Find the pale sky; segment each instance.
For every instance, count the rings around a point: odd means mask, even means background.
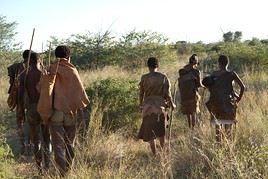
[[[0,0],[0,15],[6,16],[9,22],[14,21],[18,23],[16,30],[18,33],[16,40],[23,43],[23,49],[29,48],[32,30],[34,28],[36,29],[35,38],[33,44],[33,49],[40,52],[43,42],[45,46],[50,36],[55,36],[61,38],[66,38],[73,34],[84,34],[89,31],[94,33],[100,31],[106,31],[111,25],[110,29],[115,36],[120,36],[135,28],[139,31],[146,30],[151,30],[161,33],[173,41],[183,40],[191,42],[203,41],[204,42],[213,42],[221,40],[222,34],[221,28],[224,32],[233,31],[243,31],[243,39],[251,39],[252,37],[263,38],[268,38],[268,25],[267,21],[268,13],[268,0],[167,0],[71,0]]]

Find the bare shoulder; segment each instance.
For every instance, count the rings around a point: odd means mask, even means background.
[[[144,73],[141,77],[141,79],[145,79],[149,77],[149,73],[145,74]]]
[[[162,72],[156,72],[157,75],[162,77],[166,77],[167,79],[167,77],[166,73]]]
[[[239,76],[235,71],[232,71],[230,72],[233,78],[233,79],[237,79],[241,80]]]
[[[238,74],[234,71],[230,71],[230,73],[234,76],[238,76]]]
[[[199,76],[200,76],[201,73],[199,69],[195,69],[194,67],[193,71],[194,75]]]

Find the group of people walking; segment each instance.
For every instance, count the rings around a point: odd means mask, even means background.
[[[81,127],[85,126],[85,120],[83,110],[90,102],[87,96],[77,70],[74,65],[70,63],[70,49],[66,46],[58,46],[55,50],[56,62],[51,65],[48,70],[40,70],[39,65],[41,66],[39,54],[35,52],[27,50],[23,52],[24,62],[14,64],[7,68],[10,79],[9,104],[13,104],[12,99],[17,101],[16,105],[10,106],[12,108],[16,107],[17,123],[18,134],[20,139],[21,152],[22,156],[25,152],[27,142],[24,127],[27,121],[30,127],[29,134],[31,143],[33,143],[35,160],[39,171],[48,170],[51,161],[50,156],[51,151],[49,146],[52,145],[56,167],[61,176],[65,176],[71,167],[74,157],[74,142],[77,126]],[[42,162],[42,157],[45,160]],[[48,121],[47,117],[49,113]]]
[[[74,157],[74,142],[77,126],[81,127],[85,126],[85,119],[83,109],[89,104],[89,100],[87,96],[77,70],[70,60],[71,50],[66,46],[58,46],[55,50],[56,62],[50,65],[49,70],[40,70],[40,58],[38,53],[26,49],[23,54],[23,61],[12,65],[8,67],[8,74],[10,78],[9,101],[9,105],[13,110],[16,106],[17,129],[20,142],[22,156],[25,152],[27,142],[24,127],[26,120],[29,125],[29,134],[31,143],[34,145],[34,154],[36,163],[40,172],[48,169],[51,162],[50,149],[51,143],[54,153],[54,161],[59,172],[63,177],[68,172],[72,164]],[[198,124],[197,113],[200,112],[199,105],[200,101],[199,88],[207,88],[210,92],[210,96],[209,100],[206,104],[212,118],[216,125],[216,138],[219,143],[226,134],[221,131],[224,127],[228,138],[231,134],[231,127],[235,123],[236,105],[241,99],[243,95],[245,87],[238,75],[234,72],[227,69],[229,61],[227,56],[221,55],[218,61],[219,69],[207,77],[202,80],[198,66],[198,56],[195,54],[189,58],[189,63],[179,70],[179,76],[178,80],[181,99],[181,112],[187,116],[189,126],[192,130]],[[167,108],[175,109],[176,106],[172,98],[170,81],[164,73],[158,72],[159,63],[157,58],[151,57],[146,61],[150,72],[142,76],[139,84],[140,88],[139,101],[140,110],[142,113],[142,123],[137,137],[149,143],[153,154],[156,154],[156,148],[155,139],[159,138],[161,148],[164,149],[165,145],[166,122],[169,117],[167,112]],[[239,83],[240,91],[239,96],[235,93],[232,86],[233,82]]]
[[[230,139],[231,137],[232,126],[236,123],[236,114],[237,104],[241,99],[244,93],[245,86],[237,74],[233,71],[228,71],[229,58],[224,55],[220,55],[218,59],[218,69],[202,80],[201,74],[198,68],[199,63],[197,55],[193,54],[189,59],[189,63],[179,70],[179,74],[178,83],[180,95],[180,111],[187,116],[189,128],[193,129],[199,122],[197,115],[200,111],[200,101],[201,97],[199,93],[199,88],[205,88],[209,90],[210,94],[209,100],[206,103],[207,108],[211,116],[211,122],[215,124],[216,132],[216,141],[220,143],[224,139]],[[168,78],[164,73],[158,72],[159,63],[157,58],[150,57],[147,62],[149,73],[142,76],[140,84],[140,108],[142,112],[143,119],[138,137],[146,142],[149,142],[153,154],[156,154],[155,139],[159,138],[161,148],[162,151],[165,145],[166,123],[169,117],[166,109],[171,107],[172,111],[176,106],[172,99],[170,82]],[[238,95],[235,92],[233,85],[234,82],[238,84],[240,91]]]

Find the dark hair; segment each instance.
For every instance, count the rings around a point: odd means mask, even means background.
[[[220,55],[218,61],[219,64],[223,66],[227,66],[229,62],[229,58],[225,55]]]
[[[28,59],[28,58],[30,51],[31,50],[24,50],[23,54],[21,55],[23,55],[23,59]],[[32,54],[32,51],[31,52]]]
[[[32,63],[37,63],[38,57],[39,59],[39,54],[38,54],[35,52],[31,50],[30,60],[30,63],[34,62]],[[30,50],[25,50],[23,53],[23,57],[24,61],[22,62],[26,63],[27,62],[30,51]]]
[[[30,64],[37,64],[37,62],[39,58],[40,57],[38,53],[34,52],[32,52],[31,55],[30,60]]]
[[[196,60],[197,54],[195,54],[191,55],[191,57],[189,59],[189,64],[196,64],[198,62]]]
[[[70,57],[70,48],[64,45],[59,45],[61,46],[57,46],[55,50],[55,54],[56,58],[66,58]]]
[[[157,68],[159,65],[158,59],[154,57],[150,57],[149,59],[148,57],[147,65],[148,67],[153,68]]]

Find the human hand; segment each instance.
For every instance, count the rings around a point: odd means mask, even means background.
[[[141,113],[143,109],[143,105],[139,105],[139,110]]]
[[[79,130],[81,130],[85,129],[86,126],[85,119],[80,119],[79,128]]]
[[[173,111],[176,107],[176,104],[172,102],[171,103],[171,108]]]
[[[239,103],[241,99],[241,96],[239,96],[236,98],[236,102]]]

